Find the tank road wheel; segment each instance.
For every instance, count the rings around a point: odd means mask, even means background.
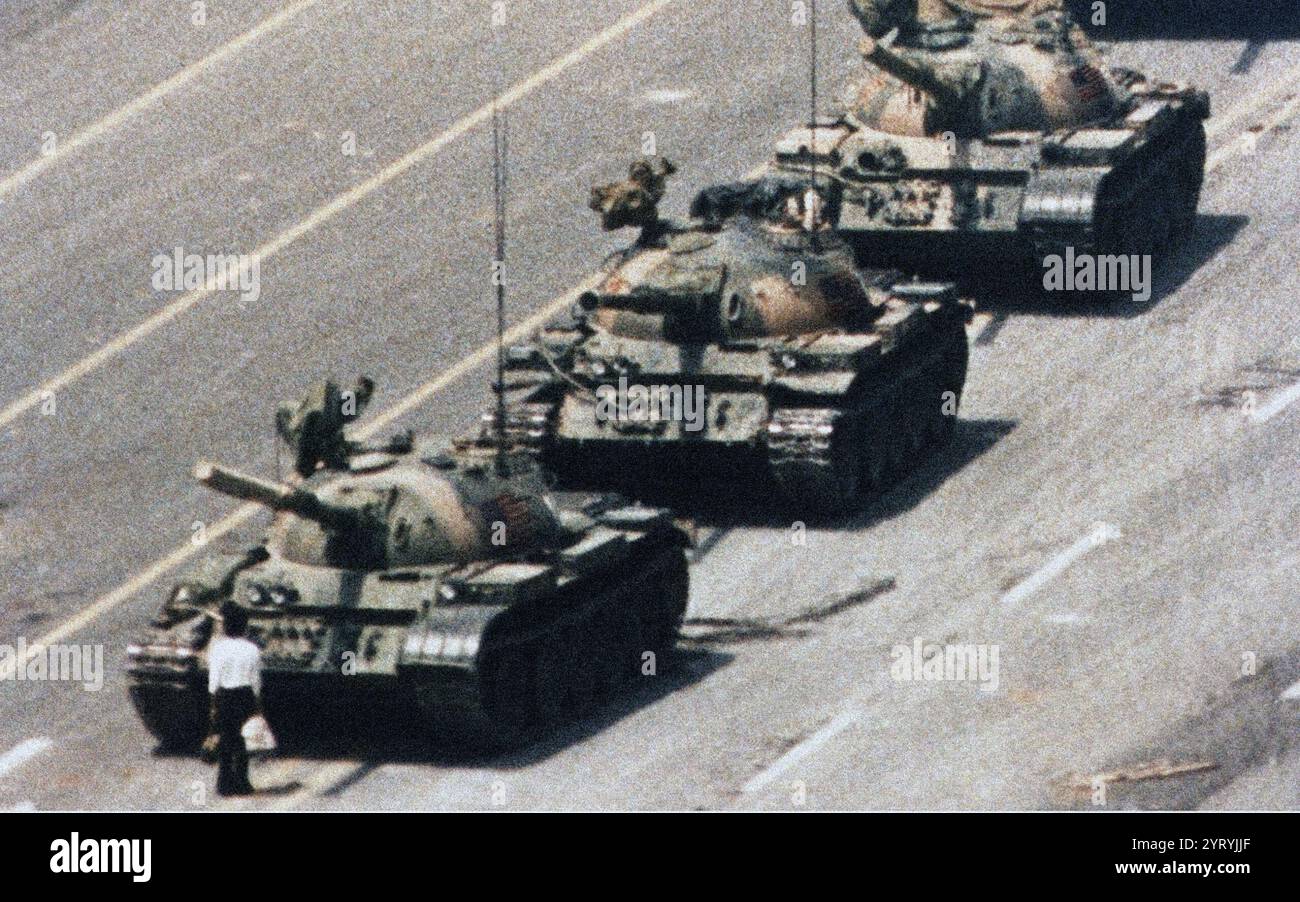
[[[1160,220],[1167,218],[1169,210],[1160,206],[1154,195],[1161,190],[1161,179],[1123,200],[1113,200],[1105,204],[1105,211],[1099,218],[1096,246],[1090,250],[1095,256],[1150,257],[1154,265],[1160,250]],[[1121,303],[1132,298],[1126,290],[1098,290],[1079,292],[1103,303]]]
[[[538,640],[534,666],[533,695],[535,712],[539,724],[549,726],[561,720],[565,712],[567,664],[563,656],[563,644],[556,631],[552,630]]]
[[[1206,150],[1207,141],[1203,124],[1197,123],[1194,134],[1185,151],[1176,163],[1173,173],[1173,183],[1171,191],[1170,222],[1172,241],[1175,246],[1189,239],[1194,231],[1205,174]]]
[[[786,500],[797,508],[832,516],[849,512],[857,506],[860,496],[864,443],[861,417],[844,411],[827,408],[823,409],[789,409],[776,411],[768,428],[768,449],[769,469]]]
[[[497,650],[485,665],[485,677],[488,712],[508,742],[515,737],[524,735],[532,725],[535,717],[534,657],[526,646],[512,646]]]
[[[660,658],[674,647],[686,613],[689,591],[689,572],[684,554],[678,552],[661,579],[643,593],[641,608],[643,616],[641,638],[636,657],[635,666],[639,672],[643,661],[642,656],[647,652],[654,653],[658,668]]]
[[[908,451],[908,470],[913,469],[919,464],[929,444],[929,422],[935,406],[939,403],[938,396],[934,391],[934,384],[930,374],[926,373],[918,382],[917,388],[910,395],[906,413],[904,434]]]
[[[863,473],[862,478],[865,488],[875,494],[881,493],[888,487],[890,466],[888,450],[881,442],[866,442],[863,454]]]
[[[931,442],[936,449],[948,443],[954,431],[965,383],[969,360],[969,345],[964,328],[959,326],[942,361],[942,370],[937,381],[937,396],[933,398],[935,418],[931,420]],[[949,393],[951,393],[951,407],[949,403]]]
[[[198,748],[207,733],[209,717],[207,698],[202,691],[146,684],[130,686],[129,695],[146,729],[157,739],[165,751],[190,751]]]
[[[610,605],[603,608],[597,613],[594,632],[598,646],[602,651],[596,667],[596,678],[599,694],[603,697],[610,695],[632,675],[639,660],[641,625],[634,605],[625,598],[618,598]]]
[[[566,647],[565,654],[564,696],[563,707],[569,716],[582,714],[591,708],[599,693],[600,670],[598,661],[600,636],[589,616],[574,625],[573,630],[563,642]]]

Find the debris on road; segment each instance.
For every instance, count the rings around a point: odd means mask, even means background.
[[[1071,774],[1067,776],[1064,782],[1067,787],[1079,793],[1092,793],[1099,784],[1114,785],[1151,781],[1206,772],[1218,769],[1220,765],[1216,762],[1202,761],[1183,763],[1175,763],[1166,758],[1111,771],[1087,775]]]

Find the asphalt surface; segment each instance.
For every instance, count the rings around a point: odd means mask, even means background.
[[[1197,231],[1147,305],[1101,311],[981,295],[965,402],[953,445],[854,520],[811,530],[800,547],[778,514],[738,524],[706,516],[692,574],[691,617],[739,621],[734,631],[690,625],[675,668],[537,746],[491,760],[452,760],[396,740],[324,742],[256,767],[261,794],[228,806],[205,791],[213,774],[194,758],[158,756],[125,697],[123,649],[155,609],[199,522],[234,548],[256,537],[259,518],[228,524],[233,506],[188,478],[200,456],[274,474],[273,410],[326,373],[375,377],[374,431],[461,432],[485,402],[491,336],[489,99],[510,92],[512,321],[519,323],[565,296],[620,239],[602,234],[585,204],[588,184],[619,178],[649,132],[681,169],[665,206],[680,209],[697,187],[738,176],[763,160],[776,134],[807,117],[806,32],[789,24],[787,5],[724,0],[515,2],[506,39],[495,42],[484,11],[444,3],[209,3],[205,25],[191,23],[187,4],[0,2],[0,129],[0,575],[0,643],[55,641],[103,645],[106,676],[99,692],[62,682],[0,681],[0,808],[624,809],[629,808],[1093,808],[1092,776],[1161,761],[1206,767],[1188,775],[1109,785],[1105,807],[1292,808],[1300,807],[1300,700],[1281,697],[1300,680],[1300,466],[1300,343],[1295,326],[1299,67],[1295,29],[1160,36],[1158,24],[1117,35],[1111,58],[1212,92],[1211,165]],[[194,253],[259,253],[260,297],[154,290],[151,260],[179,245]],[[998,686],[891,679],[891,649],[914,641],[998,646]],[[839,85],[852,59],[856,27],[836,3],[821,4],[822,83]],[[747,635],[743,620],[778,622],[890,577],[894,587],[810,624]]]

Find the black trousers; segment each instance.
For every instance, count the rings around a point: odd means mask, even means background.
[[[215,724],[219,739],[217,791],[220,795],[242,794],[253,791],[248,776],[249,759],[241,730],[244,724],[256,711],[256,698],[251,686],[232,689],[218,689],[214,696],[215,710]]]

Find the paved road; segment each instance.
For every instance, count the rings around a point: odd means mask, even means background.
[[[58,640],[103,644],[108,675],[98,693],[67,683],[0,681],[0,808],[207,807],[208,770],[190,758],[155,757],[124,696],[123,647],[156,606],[167,568],[188,555],[195,522],[222,531],[232,507],[187,479],[198,456],[273,473],[272,411],[323,373],[367,372],[379,381],[374,428],[460,431],[484,402],[484,355],[465,359],[490,339],[487,101],[509,91],[512,143],[513,320],[520,323],[564,295],[613,244],[584,208],[586,185],[618,176],[649,132],[682,169],[668,203],[761,161],[775,133],[806,115],[805,32],[788,24],[788,6],[737,1],[515,2],[506,46],[494,46],[484,12],[446,3],[212,3],[201,27],[167,4],[25,2],[0,9],[0,42],[18,63],[0,76],[0,226],[4,263],[0,372],[0,642]],[[780,639],[714,641],[694,626],[675,672],[538,746],[491,762],[433,760],[397,742],[378,748],[326,745],[264,765],[257,777],[270,791],[236,807],[377,808],[1090,807],[1089,775],[1159,760],[1216,765],[1203,773],[1109,788],[1108,807],[1292,807],[1300,803],[1299,702],[1280,699],[1300,678],[1298,450],[1300,354],[1290,301],[1296,292],[1295,99],[1300,83],[1293,27],[1275,38],[1117,31],[1114,61],[1197,82],[1214,93],[1213,160],[1197,235],[1148,307],[1103,314],[982,297],[963,419],[951,448],[858,518],[791,544],[788,523],[709,524],[693,570],[692,617],[787,617],[889,576],[895,588]],[[892,648],[925,641],[998,646],[998,689],[891,680]],[[192,252],[257,254],[261,296],[155,290],[151,260],[179,245]],[[850,59],[854,28],[836,5],[823,4],[824,81],[838,84]],[[257,534],[251,519],[217,542],[237,545]]]

